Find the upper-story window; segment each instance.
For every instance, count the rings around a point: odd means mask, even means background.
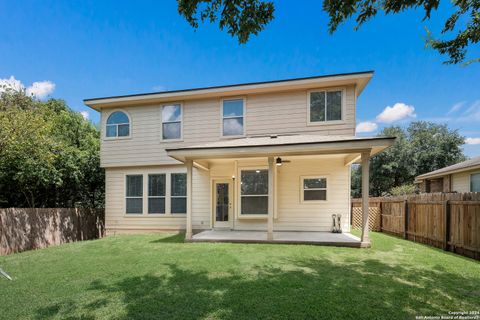
[[[108,117],[106,125],[106,137],[128,137],[130,134],[130,123],[129,118],[127,114],[121,111],[115,111]]]
[[[244,99],[234,99],[230,100],[223,100],[223,107],[222,132],[223,136],[240,136],[244,135]]]
[[[343,90],[320,90],[318,91],[313,91],[309,92],[309,123],[319,123],[329,121],[342,121],[342,108]]]
[[[171,104],[162,106],[162,140],[178,140],[182,139],[182,108],[181,104]]]

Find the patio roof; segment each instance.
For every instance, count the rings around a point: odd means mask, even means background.
[[[187,159],[241,158],[248,157],[298,155],[333,154],[343,154],[359,153],[369,150],[371,155],[378,153],[393,144],[395,137],[368,137],[346,136],[299,135],[269,135],[271,136],[250,137],[217,141],[200,145],[195,145],[179,148],[166,149],[168,155],[173,158],[183,162]]]

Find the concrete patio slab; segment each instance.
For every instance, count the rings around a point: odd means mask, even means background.
[[[274,232],[273,236],[273,240],[267,240],[267,232],[263,231],[250,231],[216,230],[206,230],[193,235],[191,242],[216,242],[249,243],[271,243],[294,244],[303,244],[320,245],[333,246],[356,247],[364,247],[369,245],[363,244],[359,238],[349,233],[340,233],[342,234],[326,232],[302,232],[280,231]]]

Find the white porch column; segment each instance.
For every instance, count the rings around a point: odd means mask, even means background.
[[[186,160],[185,165],[186,163],[187,169],[187,203],[186,224],[186,239],[189,240],[192,238],[192,173],[193,161],[191,160]]]
[[[369,243],[369,235],[368,237],[369,229],[368,225],[369,199],[369,167],[370,151],[366,152],[362,152],[361,156],[362,178],[362,227],[361,242],[367,244]]]
[[[275,167],[274,158],[269,156],[268,161],[269,168],[268,171],[268,211],[267,234],[267,240],[273,240],[273,235],[274,213],[274,173]]]

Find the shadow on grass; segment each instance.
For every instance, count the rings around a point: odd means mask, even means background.
[[[176,234],[168,236],[151,241],[151,243],[184,243],[185,241],[185,234],[183,233],[179,233],[177,234]]]
[[[62,305],[54,305],[38,310],[38,318],[59,317],[84,318],[101,317],[98,313],[107,314],[116,319],[196,319],[200,318],[249,319],[267,318],[272,319],[365,319],[378,318],[401,319],[412,318],[416,315],[443,315],[450,311],[473,310],[479,298],[475,294],[477,279],[460,277],[439,267],[434,271],[417,267],[391,266],[384,262],[374,259],[345,263],[336,263],[326,259],[317,258],[285,261],[290,269],[286,270],[264,266],[257,266],[251,270],[227,271],[220,273],[187,270],[176,264],[168,264],[168,271],[161,275],[147,274],[135,277],[127,277],[112,284],[93,280],[90,287],[98,301],[84,303],[69,301]]]

